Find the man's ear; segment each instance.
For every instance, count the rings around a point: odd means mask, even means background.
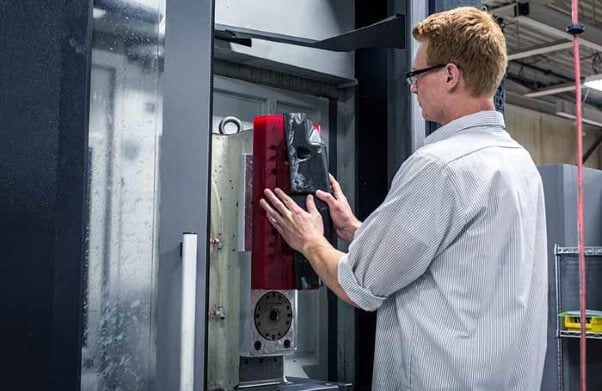
[[[460,75],[460,71],[456,64],[450,63],[451,64],[447,64],[445,69],[447,74],[446,81],[446,86],[450,89],[452,89],[456,87],[459,83]]]

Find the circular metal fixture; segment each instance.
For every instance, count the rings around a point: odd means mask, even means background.
[[[233,116],[229,116],[222,119],[219,123],[218,127],[220,134],[228,135],[229,134],[235,134],[241,132],[243,129],[243,125],[241,120]],[[234,129],[229,129],[232,127],[228,127],[229,124],[233,124],[235,126]]]
[[[292,321],[293,314],[290,301],[286,296],[279,292],[275,291],[271,291],[264,294],[258,301],[255,307],[254,314],[254,320],[255,326],[259,334],[264,338],[271,341],[278,340],[285,336],[290,329]]]

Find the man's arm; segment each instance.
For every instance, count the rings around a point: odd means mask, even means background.
[[[351,305],[359,308],[351,299],[344,290],[338,281],[338,261],[345,254],[335,248],[323,237],[319,240],[308,241],[303,247],[301,253],[308,259],[316,273],[327,286],[330,289],[342,300]]]

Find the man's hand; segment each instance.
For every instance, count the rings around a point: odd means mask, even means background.
[[[359,227],[361,223],[354,215],[346,198],[341,189],[339,184],[331,174],[330,177],[330,181],[333,192],[333,195],[323,191],[319,190],[316,192],[316,196],[321,200],[328,204],[335,231],[338,237],[348,242],[351,242],[354,236],[355,232]]]
[[[344,290],[338,281],[338,260],[345,254],[333,248],[323,235],[323,224],[321,216],[316,207],[313,197],[309,195],[306,200],[307,212],[296,204],[294,200],[288,196],[281,190],[277,188],[273,192],[268,189],[264,190],[265,198],[260,200],[260,205],[266,212],[268,220],[281,235],[291,248],[300,252],[305,256],[322,281],[340,298],[352,306],[358,307]],[[340,187],[336,186],[340,193]],[[335,179],[331,177],[332,182]]]
[[[281,235],[291,248],[302,253],[309,246],[325,241],[323,234],[324,231],[322,218],[316,207],[313,197],[309,195],[306,200],[307,212],[302,208],[296,204],[294,200],[287,195],[280,189],[276,188],[274,192],[268,189],[264,190],[265,199],[260,199],[260,205],[266,212],[268,220],[272,225]]]

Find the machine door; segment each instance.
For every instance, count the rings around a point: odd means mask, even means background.
[[[86,239],[84,245],[86,251],[82,281],[83,310],[81,372],[81,391],[203,390],[204,386],[205,269],[208,196],[210,104],[212,31],[212,2],[150,0],[116,2],[97,0],[94,5],[91,70]],[[188,41],[187,48],[179,44]]]

